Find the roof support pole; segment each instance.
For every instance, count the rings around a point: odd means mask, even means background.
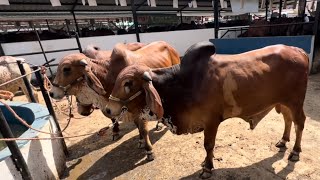
[[[32,22],[28,23],[31,25],[31,29],[32,27],[37,37],[38,42],[40,46],[42,52],[46,62],[47,63],[49,64],[49,62],[46,54],[42,45],[40,37],[38,32],[35,26],[33,26]],[[53,73],[51,67],[49,66],[48,68],[50,72],[51,76],[53,76]]]
[[[75,25],[76,29],[76,31],[78,34],[78,36],[82,36],[80,34],[80,32],[76,18],[74,11],[70,12],[72,13]]]
[[[298,17],[304,17],[306,5],[306,1],[308,0],[299,0],[298,13]]]
[[[214,19],[215,35],[215,39],[218,39],[219,23],[219,16],[218,1],[220,0],[214,0]]]
[[[48,30],[49,32],[50,30],[50,28],[48,20],[46,18],[46,23]]]
[[[1,42],[0,43],[0,56],[4,56],[5,54],[4,50],[3,50]]]
[[[279,18],[281,18],[282,8],[283,0],[280,0],[279,3]]]
[[[313,65],[315,61],[314,60],[319,58],[320,50],[319,46],[320,38],[320,22],[319,24],[320,16],[320,1],[317,1],[317,5],[316,9],[315,18],[313,29],[313,33],[315,37],[314,38],[314,50],[313,55],[311,61],[312,61],[311,66],[311,73],[315,73],[313,69]]]
[[[265,19],[266,17],[266,22],[268,19],[268,10],[269,4],[269,0],[266,0],[265,2],[266,14]]]
[[[141,3],[136,6],[136,10],[137,10],[147,2],[147,0],[143,0]]]
[[[12,155],[11,156],[12,161],[20,172],[23,179],[26,180],[31,180],[33,179],[29,170],[26,162],[23,157],[19,148],[15,141],[6,141],[6,143]],[[14,136],[1,109],[0,110],[0,131],[4,138],[14,138]]]
[[[137,42],[140,42],[139,29],[138,25],[138,21],[137,16],[136,9],[135,5],[134,0],[131,0],[131,6],[133,17],[135,29],[135,31]]]

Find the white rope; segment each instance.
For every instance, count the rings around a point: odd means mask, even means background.
[[[22,75],[16,78],[10,80],[0,85],[0,87],[1,87],[8,84],[13,82],[19,79],[27,76],[33,73],[41,70],[39,67],[37,70],[31,71],[31,72],[24,75]]]

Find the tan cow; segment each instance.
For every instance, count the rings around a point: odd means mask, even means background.
[[[107,112],[103,111],[114,84],[117,76],[121,70],[128,66],[136,63],[143,64],[151,68],[168,67],[180,63],[179,53],[166,42],[158,41],[149,44],[135,51],[130,51],[124,43],[117,44],[113,50],[110,60],[103,61],[91,59],[80,53],[68,55],[60,61],[57,71],[57,75],[54,80],[53,84],[56,84],[56,87],[52,88],[51,94],[53,98],[60,99],[66,94],[75,95],[82,104],[93,104],[99,107],[106,116],[110,117]],[[120,120],[127,120],[134,121],[138,128],[139,128],[140,136],[139,144],[142,145],[142,140],[145,139],[145,145],[148,160],[153,160],[152,146],[149,139],[148,130],[146,125],[147,121],[141,121],[137,118],[133,119],[128,115]],[[85,76],[86,81],[82,81]]]
[[[207,178],[211,176],[213,152],[217,130],[221,122],[232,117],[239,117],[250,123],[250,128],[254,129],[258,123],[272,108],[276,107],[277,112],[282,113],[285,121],[285,129],[282,138],[276,146],[283,147],[290,139],[291,124],[294,122],[296,133],[296,141],[288,160],[297,161],[301,150],[301,139],[306,117],[303,110],[303,104],[306,91],[308,76],[308,57],[304,51],[298,48],[284,45],[276,45],[236,55],[223,55],[215,54],[215,48],[213,44],[208,42],[202,42],[194,45],[189,48],[180,64],[172,67],[150,70],[150,67],[139,65],[133,65],[126,68],[119,74],[106,109],[114,117],[118,116],[123,106],[123,102],[138,92],[142,95],[125,105],[134,116],[150,120],[162,118],[165,124],[175,133],[180,134],[204,131],[204,146],[207,153],[201,174],[201,178]]]
[[[105,60],[110,58],[112,53],[112,50],[101,50],[101,48],[95,45],[91,44],[92,45],[89,45],[84,49],[83,54],[85,54],[87,57],[98,60]],[[139,49],[144,46],[146,45],[142,43],[134,42],[135,43],[130,43],[126,44],[128,50],[135,51]]]

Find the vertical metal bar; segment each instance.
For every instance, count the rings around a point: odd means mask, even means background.
[[[269,4],[269,0],[266,0],[265,2],[266,14],[265,19],[266,17],[266,22],[268,19],[268,10]]]
[[[4,51],[2,47],[2,44],[0,42],[0,56],[4,56],[5,55]]]
[[[35,72],[36,78],[38,82],[45,101],[47,107],[50,114],[53,118],[53,119],[56,124],[58,131],[59,137],[63,137],[59,123],[50,100],[50,98],[47,91],[44,86],[43,79],[42,75],[41,75],[40,71],[36,71],[38,72]],[[68,153],[67,147],[65,142],[63,138],[62,140],[62,144],[65,155],[69,154]],[[32,68],[35,70],[39,67],[35,66]]]
[[[70,38],[70,27],[69,29],[70,20],[69,22],[66,18],[65,21],[67,29],[67,33]]]
[[[306,1],[308,0],[299,0],[298,13],[298,17],[304,17],[306,5]]]
[[[13,162],[16,166],[18,170],[19,172],[20,170],[21,175],[24,180],[31,180],[33,179],[29,170],[26,162],[23,157],[19,148],[15,141],[6,141],[6,143],[12,155],[11,155]],[[14,138],[14,136],[1,109],[0,110],[0,131],[4,138]]]
[[[48,20],[46,18],[46,22],[48,30],[49,32],[50,30],[50,28]]]
[[[46,63],[50,63],[48,61],[48,59],[45,52],[41,42],[40,36],[39,36],[38,32],[35,27],[33,27],[34,29],[35,34],[36,32],[37,39],[43,54],[45,59]],[[51,74],[52,77],[53,75],[53,73],[49,65],[49,70]]]
[[[216,40],[218,38],[219,24],[219,14],[218,1],[220,0],[214,0],[214,22],[215,32],[215,36]]]
[[[32,102],[37,103],[37,102],[33,93],[30,83],[27,78],[26,76],[22,78],[24,79],[23,80],[27,90],[30,98]],[[21,75],[25,75],[26,73],[26,72],[21,61],[22,60],[17,60],[17,63],[21,73]]]
[[[314,45],[314,50],[311,61],[311,71],[313,74],[313,64],[315,57],[316,59],[316,54],[320,51],[318,47],[319,47],[320,37],[319,38],[320,30],[320,22],[319,24],[320,18],[320,1],[317,1],[317,5],[316,9],[314,25],[313,26],[314,42],[313,47]]]
[[[83,52],[81,44],[78,33],[76,32],[75,31],[75,36],[76,40],[79,50],[80,54],[81,53]]]
[[[75,25],[76,29],[77,32],[79,36],[81,36],[80,31],[76,18],[74,11],[72,11],[72,13]]]
[[[136,10],[135,4],[134,0],[131,0],[131,7],[134,21],[135,29],[135,31],[137,42],[140,42],[139,30],[138,23],[137,15]]]
[[[182,25],[183,22],[182,11],[180,11],[180,22]]]
[[[281,16],[282,10],[282,8],[283,0],[280,0],[279,3],[279,18],[283,17]]]

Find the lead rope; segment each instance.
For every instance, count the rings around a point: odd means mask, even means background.
[[[46,72],[47,68],[45,66],[41,66],[40,69],[40,71],[43,76],[43,80],[44,88],[49,92],[52,88],[52,84],[48,77],[47,78]]]

